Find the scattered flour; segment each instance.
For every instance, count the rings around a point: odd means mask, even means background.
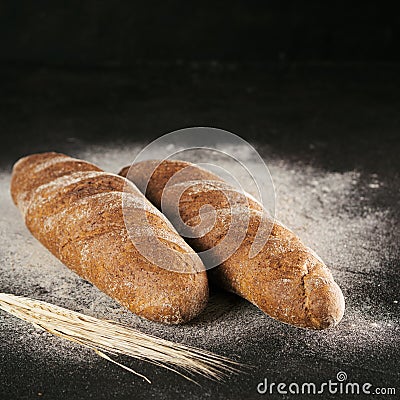
[[[144,320],[132,314],[65,267],[31,236],[9,194],[10,170],[0,172],[0,291],[29,296],[94,316],[121,321],[146,332],[219,352],[246,361],[246,354],[262,349],[265,343],[277,343],[271,353],[260,357],[260,362],[271,362],[285,354],[306,353],[350,365],[360,362],[366,368],[374,368],[385,355],[398,350],[399,334],[398,292],[397,285],[400,232],[396,222],[387,210],[368,204],[368,184],[371,191],[385,190],[377,175],[367,184],[355,170],[343,173],[328,172],[300,164],[290,164],[271,156],[266,162],[271,172],[276,192],[276,217],[301,237],[306,244],[316,251],[331,269],[335,279],[344,291],[347,307],[344,319],[337,328],[322,333],[297,329],[274,321],[250,304],[233,295],[215,292],[212,296],[208,307],[197,320],[182,326],[165,326]],[[77,362],[91,362],[96,356],[74,344],[65,342],[41,332],[19,320],[0,311],[0,348],[11,345],[15,340],[28,351],[51,358],[63,358]],[[138,146],[110,147],[94,146],[86,148],[73,156],[95,163],[106,170],[115,173],[132,161],[142,147]],[[240,178],[241,170],[230,160],[219,160],[221,165]],[[200,154],[193,162],[214,161],[208,155],[205,161]],[[255,195],[253,188],[244,185],[244,189]],[[234,148],[232,152],[241,150]]]

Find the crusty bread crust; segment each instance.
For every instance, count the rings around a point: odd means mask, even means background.
[[[207,277],[200,259],[178,234],[166,218],[148,202],[136,187],[120,176],[107,173],[92,164],[57,153],[42,153],[22,158],[14,165],[11,184],[11,195],[22,214],[28,228],[39,241],[67,266],[136,314],[151,320],[172,324],[186,322],[198,315],[205,306],[208,298],[208,288]],[[167,246],[175,250],[175,271],[182,269],[181,273],[168,270],[152,263],[137,250],[128,233],[124,219],[123,206],[129,208],[133,217],[138,209],[144,210],[147,216],[146,224],[150,224],[153,232]],[[132,221],[144,241],[147,237],[149,227]],[[154,252],[163,250],[155,247]]]
[[[210,280],[250,301],[270,316],[280,321],[304,328],[321,329],[336,325],[342,318],[344,311],[344,298],[330,271],[322,261],[312,250],[305,246],[295,234],[278,222],[270,219],[270,235],[260,252],[253,258],[249,254],[263,215],[263,207],[250,196],[242,193],[212,173],[187,162],[168,160],[162,162],[152,160],[141,162],[121,170],[120,175],[129,177],[141,190],[146,190],[146,197],[160,209],[162,197],[163,212],[173,221],[178,217],[174,213],[173,201],[180,192],[179,213],[183,222],[193,227],[200,223],[199,210],[206,204],[212,205],[216,212],[215,225],[209,232],[200,237],[188,239],[188,243],[197,251],[204,251],[214,247],[226,236],[233,214],[249,214],[248,227],[243,240],[237,250],[217,267],[209,271]],[[233,197],[234,208],[227,202],[226,193],[237,192]],[[182,192],[181,185],[190,182],[192,186]]]

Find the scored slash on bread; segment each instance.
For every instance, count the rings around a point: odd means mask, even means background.
[[[136,314],[151,320],[172,324],[186,322],[198,315],[206,305],[208,298],[208,285],[206,273],[200,259],[179,235],[166,218],[152,205],[148,202],[137,188],[123,177],[105,172],[93,164],[57,153],[43,153],[28,156],[21,159],[14,165],[11,183],[11,194],[14,202],[19,208],[30,231],[43,245],[72,270]],[[146,215],[145,221],[139,219],[131,221],[134,229],[140,234],[142,246],[146,246],[146,240],[155,234],[164,244],[150,249],[161,260],[168,248],[173,249],[175,272],[155,265],[136,248],[125,225],[123,206],[132,218],[142,213]]]
[[[323,262],[310,248],[306,247],[294,233],[275,220],[269,219],[270,228],[265,233],[265,242],[257,254],[252,257],[252,247],[257,239],[256,235],[264,214],[261,204],[249,195],[243,193],[214,174],[191,163],[174,160],[147,160],[122,169],[119,174],[134,182],[137,186],[155,206],[163,211],[172,222],[177,221],[181,218],[186,225],[194,227],[201,222],[200,211],[207,204],[214,208],[215,223],[211,230],[199,236],[188,238],[187,242],[198,252],[203,252],[215,247],[227,234],[234,216],[238,214],[248,215],[248,226],[243,239],[236,250],[216,267],[209,270],[209,278],[223,288],[247,299],[273,318],[299,327],[315,329],[324,329],[337,324],[344,315],[344,297],[339,287],[335,282],[330,271]],[[227,199],[227,193],[237,192],[234,196],[234,208]],[[182,191],[182,186],[189,183],[188,187]]]

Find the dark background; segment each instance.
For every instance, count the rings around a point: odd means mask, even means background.
[[[169,131],[192,125],[214,126],[230,130],[248,139],[266,143],[285,153],[309,157],[335,168],[349,168],[384,158],[383,167],[396,162],[399,124],[399,42],[400,16],[387,2],[371,1],[230,1],[198,2],[78,1],[67,2],[41,1],[1,1],[0,6],[0,147],[2,163],[12,161],[26,153],[51,149],[68,150],[75,141],[140,140],[148,141]],[[323,150],[309,154],[309,144],[332,147],[328,153]],[[25,139],[32,136],[36,137],[28,145]],[[327,158],[335,157],[333,165]]]
[[[400,73],[399,56],[400,14],[383,1],[203,1],[199,2],[159,1],[9,1],[0,1],[0,165],[8,169],[16,159],[28,153],[51,150],[64,151],[73,155],[75,150],[97,143],[147,142],[167,132],[190,126],[213,126],[232,131],[254,143],[260,151],[271,151],[281,159],[299,161],[330,171],[359,171],[366,176],[371,173],[378,174],[386,191],[369,199],[371,206],[383,208],[397,219],[399,214],[399,183]],[[116,369],[111,376],[100,361],[92,372],[60,364],[54,372],[47,371],[46,363],[36,365],[29,355],[11,349],[3,358],[7,391],[12,398],[35,398],[38,384],[58,398],[73,396],[105,396],[107,389],[115,397],[133,398],[135,392],[129,376],[122,384]],[[360,376],[392,384],[396,363],[392,357],[378,378],[373,370],[360,370]],[[398,249],[392,248],[393,262],[388,270],[391,296],[398,292]],[[291,358],[288,366],[277,365],[300,373],[308,366],[296,364],[296,358]],[[161,397],[166,398],[179,389],[172,377]],[[385,297],[370,286],[365,289],[372,299]],[[250,358],[257,360],[257,351],[249,347]],[[223,398],[225,389],[221,387],[218,397]],[[274,342],[265,342],[273,352]],[[320,369],[328,368],[322,360]]]
[[[400,18],[389,2],[369,1],[288,1],[234,0],[181,2],[176,0],[140,2],[136,1],[34,1],[26,1],[2,1],[0,8],[0,30],[1,62],[6,63],[17,63],[25,65],[100,67],[129,67],[141,60],[172,62],[179,60],[216,60],[230,62],[285,62],[312,61],[339,62],[369,61],[392,62],[399,61],[399,40]]]

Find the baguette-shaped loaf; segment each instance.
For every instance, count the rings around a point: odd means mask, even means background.
[[[205,306],[208,298],[208,285],[206,273],[200,259],[178,234],[169,222],[141,193],[132,183],[117,175],[104,172],[93,164],[56,153],[33,154],[21,159],[14,165],[11,183],[12,198],[20,210],[29,230],[42,244],[71,269],[137,315],[155,321],[174,324],[188,321],[198,315]],[[147,235],[151,233],[162,240],[163,246],[152,248],[152,252],[163,251],[169,247],[174,258],[174,272],[156,265],[135,248],[124,222],[123,205],[127,215],[131,217],[130,225],[139,232],[142,243],[146,245]],[[148,218],[135,218],[140,213]]]
[[[214,226],[209,232],[200,237],[188,239],[188,243],[197,251],[202,252],[215,247],[227,234],[233,214],[248,214],[249,222],[245,229],[245,235],[236,251],[218,266],[209,271],[210,281],[218,284],[222,287],[243,297],[277,320],[300,327],[316,329],[323,329],[337,324],[342,318],[344,311],[344,298],[330,271],[322,261],[310,248],[306,247],[294,233],[279,223],[270,219],[270,236],[256,256],[250,256],[250,251],[263,216],[261,204],[249,195],[244,194],[212,173],[187,162],[166,160],[162,162],[152,160],[140,162],[122,170],[119,175],[126,176],[142,190],[146,190],[146,196],[155,205],[163,210],[173,223],[177,220],[177,211],[183,223],[189,226],[195,226],[203,221],[199,213],[202,207],[208,204],[215,208],[216,214]],[[234,202],[230,204],[227,199],[226,193]],[[172,203],[179,199],[177,208]]]

